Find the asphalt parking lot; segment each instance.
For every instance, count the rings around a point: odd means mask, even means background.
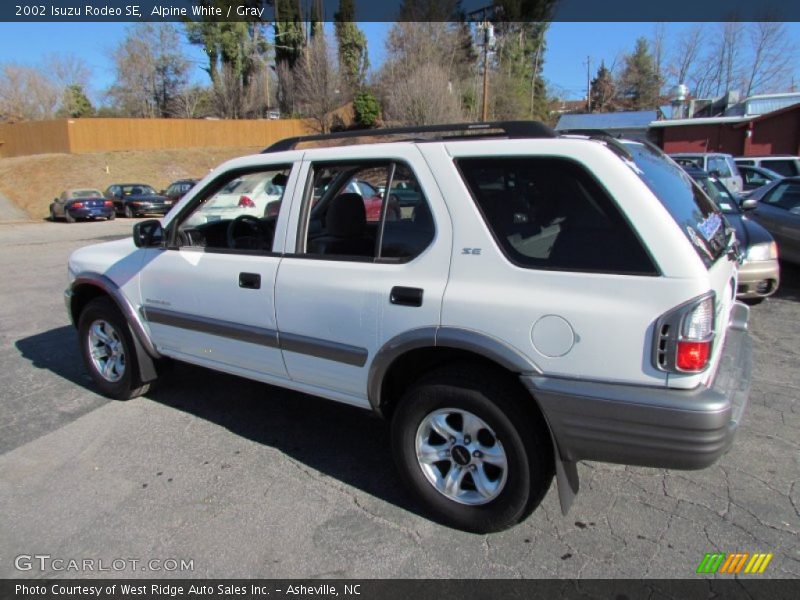
[[[0,224],[0,508],[0,577],[86,576],[165,577],[418,577],[422,578],[547,577],[700,577],[694,572],[706,552],[774,552],[774,557],[762,577],[800,578],[800,368],[800,269],[785,267],[780,293],[752,310],[751,328],[756,348],[756,369],[750,407],[734,447],[717,465],[700,472],[669,471],[590,463],[580,464],[581,491],[568,517],[561,516],[554,486],[537,512],[522,525],[501,534],[479,536],[451,530],[426,519],[401,487],[389,454],[387,426],[364,412],[284,390],[178,364],[158,389],[130,402],[111,401],[96,394],[83,368],[63,304],[67,256],[76,247],[129,234],[131,221],[120,219],[111,222]],[[16,556],[37,554],[63,559],[191,561],[192,570],[144,571],[129,564],[119,573],[15,569]]]

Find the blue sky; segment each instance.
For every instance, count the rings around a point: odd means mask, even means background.
[[[14,23],[2,22],[0,26],[0,62],[39,63],[49,53],[71,53],[84,59],[93,70],[91,95],[96,101],[113,80],[113,67],[110,57],[112,49],[124,39],[128,23]],[[574,23],[558,22],[552,24],[548,33],[544,75],[553,89],[565,97],[575,99],[584,96],[586,88],[586,56],[592,56],[592,76],[602,59],[609,65],[623,53],[632,49],[638,36],[651,37],[655,27],[655,23]],[[360,23],[368,38],[370,59],[373,68],[381,64],[385,56],[384,42],[391,23]],[[186,50],[194,66],[193,78],[199,82],[207,79],[201,67],[204,63],[204,56],[200,49],[186,44]],[[687,23],[666,23],[668,38],[693,25]],[[800,40],[800,23],[787,23],[789,34],[794,40]],[[796,69],[796,79],[800,84],[800,63]],[[715,24],[706,24],[711,29]]]

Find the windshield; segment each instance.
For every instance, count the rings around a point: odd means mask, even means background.
[[[133,185],[122,186],[122,191],[124,195],[157,195],[157,193],[152,187],[148,185],[135,184]]]
[[[716,179],[708,177],[696,177],[695,180],[702,189],[724,214],[740,214],[738,207],[737,202],[733,196],[727,189],[722,182]]]
[[[680,167],[652,145],[638,142],[622,141],[634,162],[626,161],[659,200],[682,230],[704,263],[708,267],[724,254],[727,246],[728,235],[725,222],[719,209]]]

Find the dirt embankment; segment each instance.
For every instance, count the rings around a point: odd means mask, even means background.
[[[0,192],[34,219],[45,218],[49,213],[49,205],[63,190],[73,188],[96,188],[103,191],[112,183],[136,182],[148,184],[159,190],[167,187],[172,181],[182,178],[200,178],[224,161],[236,157],[259,152],[262,147],[245,147],[241,148],[222,148],[116,152],[78,155],[68,154],[50,154],[0,159]]]

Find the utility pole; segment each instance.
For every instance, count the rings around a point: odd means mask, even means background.
[[[587,101],[587,112],[591,113],[592,106],[591,105],[591,57],[587,56]]]
[[[492,5],[488,5],[471,12],[467,16],[473,21],[479,21],[478,29],[483,35],[483,68],[482,121],[488,121],[489,115],[489,104],[488,100],[489,90],[488,82],[489,66],[489,53],[494,42],[494,29],[490,19],[494,15],[495,7]]]
[[[484,29],[484,50],[483,73],[483,87],[482,110],[482,121],[488,121],[488,81],[489,59],[488,36],[488,28],[485,24]]]

